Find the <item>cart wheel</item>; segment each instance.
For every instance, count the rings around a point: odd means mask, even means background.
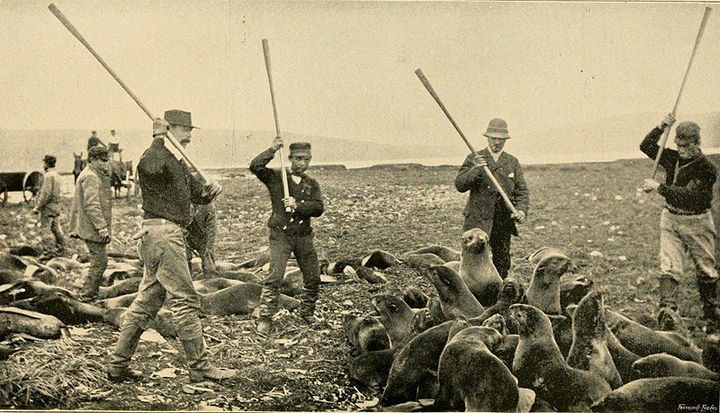
[[[2,181],[0,181],[0,206],[4,207],[7,203],[8,199],[8,192],[6,184]]]
[[[38,171],[33,171],[26,174],[23,180],[23,198],[26,203],[29,203],[37,195],[40,190],[44,178],[43,174]]]

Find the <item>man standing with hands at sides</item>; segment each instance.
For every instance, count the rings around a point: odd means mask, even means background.
[[[311,224],[311,217],[320,217],[324,211],[324,203],[318,182],[305,174],[311,160],[311,143],[299,142],[290,144],[291,173],[288,178],[289,197],[285,198],[281,171],[269,169],[267,165],[274,157],[275,153],[284,145],[281,137],[276,137],[271,147],[258,155],[250,164],[250,169],[265,185],[269,190],[272,207],[272,212],[267,224],[269,228],[270,273],[263,282],[260,309],[260,317],[257,324],[257,331],[263,335],[272,332],[272,316],[277,310],[279,291],[290,254],[294,254],[303,275],[303,289],[301,297],[300,319],[307,324],[315,321],[314,313],[319,293],[320,269],[317,254],[313,244],[313,230]]]
[[[493,262],[501,278],[505,279],[511,266],[511,235],[518,235],[516,224],[524,222],[529,206],[529,193],[519,161],[513,156],[502,150],[509,136],[506,121],[496,118],[491,120],[484,135],[488,141],[488,147],[478,152],[476,157],[472,154],[468,155],[460,169],[455,181],[455,186],[459,192],[471,191],[464,212],[464,220],[463,231],[479,227],[489,235]],[[512,214],[505,204],[502,197],[484,171],[483,166],[488,167],[517,210],[517,214]]]
[[[97,297],[99,290],[108,262],[106,247],[111,240],[111,225],[112,209],[109,172],[109,157],[107,149],[101,146],[95,146],[89,149],[88,158],[88,164],[78,177],[75,187],[75,192],[71,209],[71,237],[83,239],[90,254],[90,267],[81,294],[81,300],[86,301],[94,301]]]
[[[49,259],[53,257],[61,255],[64,251],[65,240],[63,232],[59,222],[60,208],[59,204],[61,192],[60,178],[55,169],[56,163],[56,157],[51,155],[45,155],[43,159],[43,164],[45,172],[44,177],[39,193],[36,206],[33,210],[33,212],[40,215],[40,224],[42,228],[43,247],[43,252],[40,259]]]
[[[141,157],[138,164],[138,176],[142,193],[144,214],[141,229],[133,238],[140,239],[138,249],[145,268],[138,295],[126,313],[119,338],[111,359],[108,375],[110,380],[116,382],[126,380],[136,381],[142,379],[142,373],[129,368],[130,360],[147,325],[155,316],[167,298],[178,332],[178,336],[184,348],[191,382],[231,378],[237,374],[236,370],[216,368],[210,362],[199,317],[200,299],[194,288],[186,259],[186,227],[192,222],[191,203],[207,204],[217,197],[222,190],[219,184],[213,182],[203,183],[193,177],[185,163],[179,160],[164,144],[169,130],[183,146],[190,143],[192,130],[191,113],[179,110],[166,111],[163,119],[156,119],[153,124],[153,142]]]
[[[684,267],[684,256],[687,251],[692,260],[704,316],[707,322],[706,332],[711,333],[717,332],[720,327],[720,311],[718,307],[718,275],[715,266],[715,251],[716,233],[710,208],[713,195],[712,188],[716,178],[716,168],[703,154],[700,148],[701,141],[700,128],[695,122],[687,121],[677,124],[675,141],[678,150],[663,149],[659,162],[666,171],[665,184],[652,179],[645,179],[642,188],[647,192],[656,191],[665,198],[665,206],[660,217],[660,264],[661,274],[659,280],[660,307],[668,307],[678,310],[678,291]],[[676,121],[671,114],[664,118],[659,126],[650,131],[640,145],[641,151],[651,158],[655,159],[659,150],[658,140],[666,129],[671,127]]]

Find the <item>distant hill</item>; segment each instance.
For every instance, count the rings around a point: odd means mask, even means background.
[[[61,172],[70,172],[73,166],[73,153],[86,153],[88,131],[80,130],[0,130],[0,171],[18,171],[42,168],[41,158],[47,153],[54,154],[58,159],[58,167]],[[254,156],[270,146],[274,133],[267,131],[238,131],[197,129],[193,133],[193,143],[189,146],[187,151],[201,167],[211,168],[247,167]],[[443,146],[417,145],[406,147],[398,145],[301,135],[287,132],[284,137],[287,144],[297,141],[310,141],[313,145],[313,164],[339,163],[350,160],[361,161],[382,161],[402,159],[422,159],[445,155]],[[137,130],[118,130],[118,135],[121,139],[121,144],[123,160],[137,160],[151,141],[147,131]],[[107,143],[107,136],[99,134],[103,142]]]
[[[663,113],[641,113],[624,115],[596,121],[579,122],[524,135],[515,135],[508,149],[524,163],[553,163],[608,160],[631,157],[643,157],[637,147],[645,134],[662,119]],[[286,143],[304,140],[313,143],[313,165],[350,162],[385,163],[392,161],[417,163],[430,158],[449,158],[451,164],[460,164],[468,151],[453,131],[441,140],[445,145],[437,145],[438,137],[418,136],[416,142],[408,143],[408,138],[386,143],[303,135],[292,133],[285,133]],[[58,157],[60,172],[72,171],[73,152],[85,152],[89,130],[0,130],[0,171],[23,171],[42,168],[41,160],[44,154],[51,153]],[[194,143],[187,150],[198,164],[206,168],[246,167],[255,155],[269,146],[275,133],[268,131],[241,131],[198,129],[193,132]],[[697,114],[679,115],[680,120],[692,119],[699,123],[702,129],[703,145],[710,152],[720,147],[720,111]],[[137,160],[150,141],[149,130],[118,130],[125,160]],[[107,142],[107,131],[100,131],[100,138]],[[483,147],[477,142],[473,142],[478,150]],[[672,146],[673,133],[667,146]]]

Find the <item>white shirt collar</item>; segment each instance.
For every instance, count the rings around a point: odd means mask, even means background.
[[[499,158],[502,154],[504,150],[502,150],[498,153],[497,154],[493,152],[493,151],[489,149],[491,148],[487,148],[488,151],[493,158],[495,162],[497,162]]]

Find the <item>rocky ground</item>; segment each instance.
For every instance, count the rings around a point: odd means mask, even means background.
[[[70,337],[52,341],[29,341],[8,362],[0,362],[0,369],[37,376],[37,383],[51,382],[66,389],[61,397],[46,398],[40,391],[0,402],[0,407],[150,410],[164,409],[285,410],[371,410],[380,395],[349,383],[346,369],[351,359],[342,328],[343,314],[371,312],[370,298],[376,293],[398,293],[411,286],[433,294],[431,285],[406,266],[399,265],[386,271],[387,285],[375,285],[342,276],[337,284],[324,284],[317,314],[326,321],[310,328],[298,324],[290,314],[278,314],[281,331],[266,339],[255,334],[251,316],[207,317],[203,321],[212,358],[218,365],[240,369],[240,377],[222,386],[208,383],[190,387],[178,344],[152,335],[140,344],[134,364],[150,377],[142,384],[112,385],[101,376],[118,332],[108,325],[95,324],[72,328]],[[606,305],[629,315],[654,312],[657,300],[652,293],[657,265],[659,215],[661,207],[659,196],[635,191],[651,170],[651,160],[606,163],[536,166],[526,167],[526,176],[531,192],[531,211],[513,244],[513,271],[527,282],[532,269],[522,258],[541,246],[555,246],[565,251],[606,295]],[[442,244],[459,249],[463,207],[467,196],[454,189],[455,167],[426,168],[412,165],[349,170],[313,170],[326,199],[326,215],[314,221],[318,254],[331,261],[343,258],[359,258],[372,249],[382,249],[397,254],[428,244]],[[219,260],[237,262],[252,257],[267,244],[268,195],[262,184],[244,170],[224,171],[224,192],[218,202],[219,230],[216,254]],[[0,246],[37,242],[35,219],[27,205],[11,204],[0,211]],[[134,244],[130,239],[139,219],[139,199],[121,199],[114,203],[115,251],[133,253]],[[681,314],[689,320],[691,333],[696,339],[702,336],[699,304],[694,279],[688,277],[682,284]],[[63,279],[58,283],[77,288],[82,279]],[[69,252],[82,252],[81,246],[73,240]],[[73,379],[94,371],[92,379]]]

